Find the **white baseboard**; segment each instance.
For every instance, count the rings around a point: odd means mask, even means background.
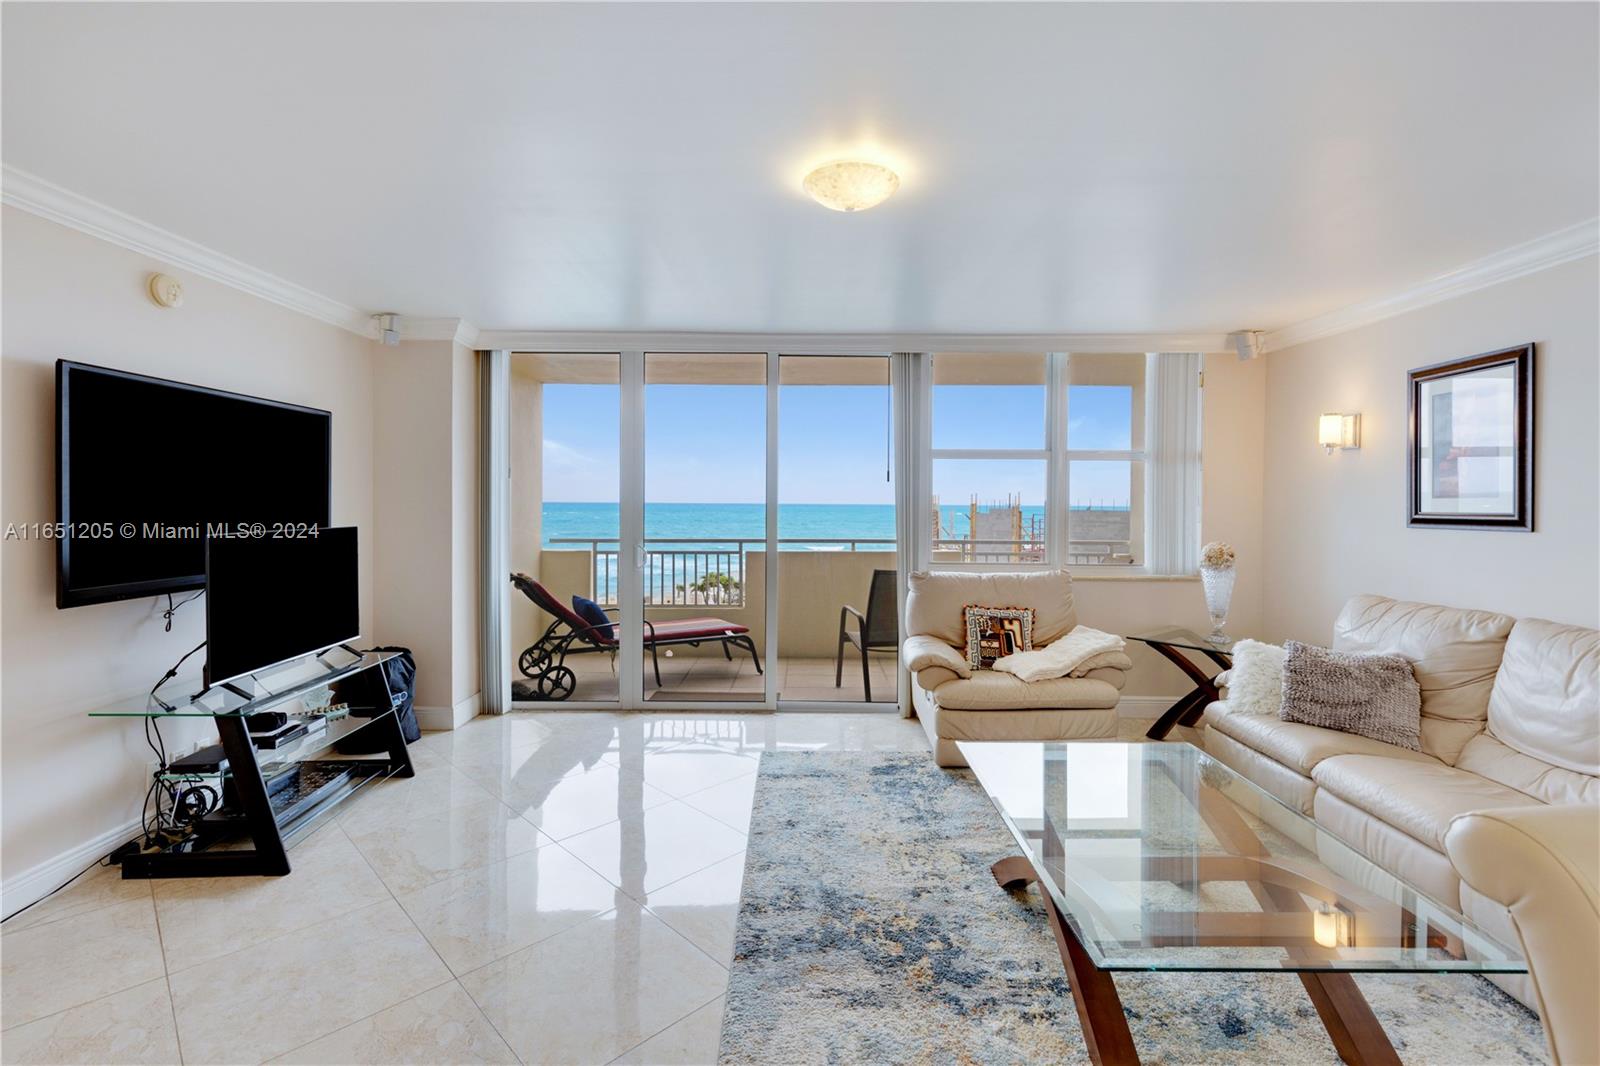
[[[1156,719],[1180,697],[1176,696],[1121,696],[1116,708],[1117,715],[1123,718]]]
[[[482,695],[480,691],[470,697],[457,703],[452,710],[452,728],[458,728],[481,713],[482,705]]]
[[[449,731],[460,727],[480,713],[482,700],[480,691],[450,707],[442,706],[414,706],[414,710],[420,729],[428,731]]]
[[[0,886],[0,911],[8,916],[46,896],[123,844],[139,835],[141,828],[139,819],[133,819],[4,881]]]

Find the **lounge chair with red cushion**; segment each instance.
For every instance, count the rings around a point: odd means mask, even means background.
[[[567,655],[600,652],[613,653],[619,649],[616,622],[597,623],[586,620],[527,574],[511,573],[511,582],[515,587],[554,619],[538,640],[519,654],[518,668],[533,684],[519,687],[518,697],[559,701],[570,698],[576,686],[576,674],[564,663]],[[659,622],[646,619],[643,645],[650,652],[657,686],[661,687],[658,648],[679,645],[695,647],[707,642],[719,642],[727,659],[732,660],[731,646],[749,652],[759,674],[762,669],[749,627],[714,617],[698,617]]]

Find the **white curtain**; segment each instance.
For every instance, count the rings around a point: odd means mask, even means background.
[[[1200,352],[1152,353],[1147,356],[1147,527],[1149,532],[1148,567],[1153,574],[1182,575],[1197,572],[1200,551],[1201,435],[1200,393],[1202,360]]]
[[[904,630],[904,602],[909,572],[926,566],[932,533],[927,527],[932,496],[930,478],[931,462],[927,453],[928,423],[926,378],[931,374],[931,358],[925,353],[894,353],[891,358],[891,390],[893,414],[897,548],[897,572],[902,634]],[[902,671],[899,688],[901,715],[906,718],[912,715],[909,680]]]

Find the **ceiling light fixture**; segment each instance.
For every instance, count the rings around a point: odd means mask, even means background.
[[[830,209],[843,212],[854,212],[874,207],[892,196],[899,187],[900,177],[887,167],[865,161],[848,160],[829,163],[812,170],[803,180],[803,188],[818,203]]]

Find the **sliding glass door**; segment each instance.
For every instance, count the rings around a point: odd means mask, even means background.
[[[643,550],[635,555],[640,564],[644,702],[651,705],[760,704],[768,703],[768,610],[769,501],[767,459],[769,390],[767,353],[645,353],[644,358],[643,447]]]
[[[779,363],[778,551],[778,644],[775,664],[780,700],[787,704],[895,704],[898,699],[899,592],[890,357],[782,355]]]
[[[619,615],[620,479],[620,363],[618,354],[513,353],[510,357],[508,426],[510,435],[507,551],[514,576],[505,628],[510,635],[513,703],[618,704],[622,692],[618,634],[612,623]]]

